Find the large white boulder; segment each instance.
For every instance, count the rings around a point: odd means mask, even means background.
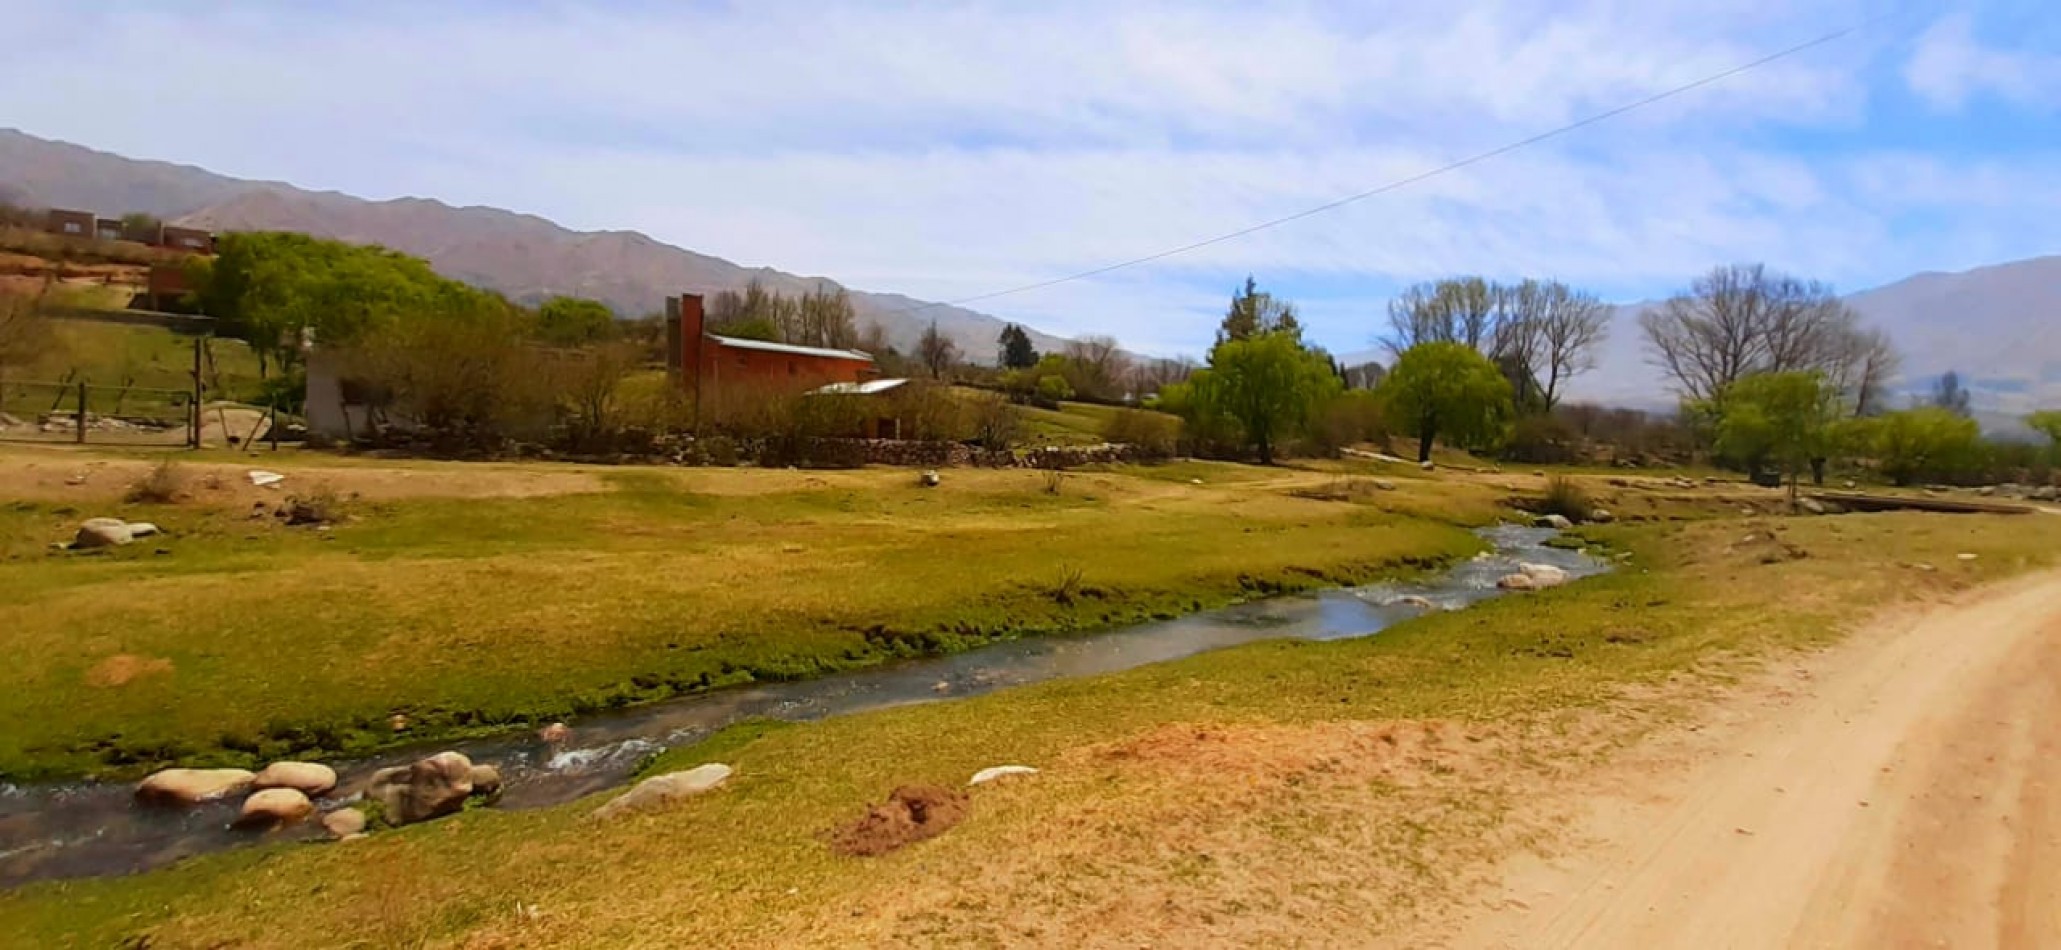
[[[598,820],[606,820],[637,812],[660,810],[714,789],[725,783],[733,771],[730,766],[718,763],[709,763],[694,768],[645,779],[624,794],[604,804],[590,816]]]
[[[293,788],[278,787],[257,791],[244,802],[235,824],[240,827],[273,828],[297,823],[306,819],[315,809],[308,796]]]
[[[239,793],[250,787],[255,775],[244,769],[205,769],[173,768],[154,773],[141,782],[135,792],[136,799],[148,803],[188,806],[222,799]]]
[[[270,764],[257,773],[253,781],[253,787],[260,789],[287,788],[296,790],[310,797],[320,796],[334,789],[337,783],[337,775],[331,767],[318,763],[282,761]]]

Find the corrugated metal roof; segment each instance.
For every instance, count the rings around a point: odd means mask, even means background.
[[[802,346],[708,334],[708,338],[723,346],[816,357],[864,361],[871,362],[873,357],[863,351]]]
[[[873,379],[861,383],[841,382],[829,384],[812,391],[813,395],[872,395],[898,388],[910,381],[905,378]]]

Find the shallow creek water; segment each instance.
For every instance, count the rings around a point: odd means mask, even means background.
[[[375,770],[448,747],[501,770],[505,789],[494,807],[521,809],[560,804],[625,783],[651,754],[696,740],[751,717],[805,721],[905,704],[949,701],[1018,685],[1119,671],[1257,640],[1284,638],[1327,640],[1365,636],[1425,612],[1423,607],[1395,603],[1402,597],[1422,597],[1442,609],[1459,610],[1500,594],[1495,582],[1522,563],[1551,564],[1577,579],[1602,572],[1606,565],[1586,554],[1544,546],[1555,531],[1506,525],[1480,530],[1493,551],[1417,583],[1381,584],[1266,600],[1091,635],[1006,641],[953,655],[910,660],[852,673],[683,697],[571,722],[574,739],[562,748],[546,745],[529,732],[440,744],[337,765],[340,790],[317,804],[326,809],[346,806]],[[159,867],[189,856],[268,840],[321,837],[318,821],[268,835],[230,828],[239,800],[180,810],[136,806],[128,784],[72,783],[0,787],[0,889],[31,881],[126,873]]]

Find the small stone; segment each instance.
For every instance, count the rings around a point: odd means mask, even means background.
[[[1565,585],[1570,579],[1565,571],[1555,566],[1542,564],[1522,563],[1520,567],[1520,573],[1531,580],[1533,589],[1543,589]]]
[[[268,788],[251,795],[244,803],[235,824],[239,827],[254,827],[271,828],[298,823],[313,813],[314,807],[308,796],[294,788]]]
[[[1431,471],[1435,470],[1435,463],[1430,460],[1425,460],[1420,463],[1421,470],[1426,471]]]
[[[127,523],[131,538],[140,538],[153,536],[161,533],[159,527],[153,523],[141,522]]]
[[[1964,562],[1972,562],[1978,559],[1978,554],[1967,552],[1957,554],[1957,560]]]
[[[1615,521],[1615,517],[1613,513],[1606,509],[1597,508],[1590,511],[1587,520],[1593,523],[1600,524],[1609,524]]]
[[[409,728],[409,720],[405,715],[396,713],[389,717],[389,724],[392,731],[397,733],[405,731]]]
[[[1529,591],[1537,589],[1537,585],[1533,578],[1523,573],[1504,575],[1497,582],[1497,587],[1502,590],[1513,591]]]
[[[975,773],[968,782],[968,786],[975,786],[989,783],[1003,778],[1015,776],[1026,776],[1038,774],[1039,770],[1033,767],[1017,765],[1002,765],[983,769]]]
[[[925,470],[921,476],[921,483],[926,487],[936,487],[940,484],[941,480],[939,473],[935,470]]]
[[[950,682],[941,680],[935,683],[932,688],[934,693],[941,693],[948,692],[951,687]]]
[[[1398,486],[1394,482],[1383,479],[1375,479],[1372,483],[1377,490],[1384,491],[1394,491],[1398,490]]]
[[[553,745],[560,745],[569,741],[572,736],[572,730],[564,722],[553,722],[541,728],[538,732],[538,738],[545,743]]]
[[[729,766],[718,763],[709,763],[690,769],[645,779],[629,791],[604,804],[590,815],[595,820],[605,820],[636,812],[658,810],[709,791],[725,783],[733,771]]]
[[[502,777],[495,766],[484,764],[472,765],[471,773],[472,793],[478,796],[492,798],[498,795],[503,785]]]
[[[356,808],[343,808],[325,815],[322,820],[323,827],[335,838],[341,840],[349,840],[354,836],[362,836],[367,823],[364,813]]]
[[[1572,529],[1574,526],[1571,520],[1562,515],[1556,514],[1546,514],[1537,516],[1534,520],[1534,526],[1553,529],[1563,531]]]
[[[256,774],[252,784],[255,789],[293,788],[308,796],[320,796],[332,790],[337,785],[337,776],[334,770],[328,766],[317,763],[295,762],[274,762]]]

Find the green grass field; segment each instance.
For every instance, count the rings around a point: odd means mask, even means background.
[[[1168,926],[1237,943],[1259,925],[1278,936],[1393,923],[1492,852],[1545,830],[1510,824],[1517,779],[1604,756],[1666,710],[1681,685],[1739,670],[1737,659],[1826,643],[1873,613],[2053,562],[2057,539],[2023,519],[1899,514],[1816,519],[1718,518],[1591,529],[1592,539],[1636,555],[1621,571],[1573,587],[1410,622],[1374,638],[1324,643],[1265,642],[1107,676],[1037,685],[947,704],[901,708],[792,727],[746,726],[663,757],[654,771],[720,758],[739,769],[729,789],[657,815],[605,826],[582,821],[593,802],[527,813],[476,812],[342,846],[270,846],[217,855],[135,878],[37,885],[0,897],[0,930],[26,945],[295,946],[356,941],[357,946],[1065,943],[1122,936],[1148,944]],[[1038,779],[979,792],[973,819],[941,838],[881,859],[837,858],[820,835],[901,782],[961,783],[972,770],[1004,761],[1044,767]],[[1075,516],[1088,501],[1031,502],[1042,520]],[[641,517],[673,501],[625,498]],[[1263,555],[1264,535],[1248,548],[1241,525],[1238,558]],[[543,554],[542,539],[524,535],[509,543]],[[1337,505],[1347,523],[1374,515]],[[881,507],[918,503],[883,492]]]
[[[173,505],[69,502],[62,482],[0,511],[0,644],[17,660],[0,673],[1,775],[130,774],[161,764],[249,763],[289,755],[357,754],[394,739],[386,719],[405,712],[417,738],[499,728],[736,684],[804,677],[1009,637],[1110,627],[1284,591],[1347,583],[1465,556],[1479,547],[1464,526],[1494,518],[1499,497],[1488,490],[1406,491],[1346,504],[1295,496],[1296,486],[1332,475],[1193,463],[1177,470],[1203,485],[1122,471],[1072,474],[1053,490],[1041,472],[952,471],[941,489],[922,489],[908,472],[810,473],[616,469],[598,474],[548,466],[296,465],[289,456],[252,463],[286,471],[295,490],[366,491],[366,499],[339,502],[346,519],[324,533],[249,517],[250,491],[236,466],[212,471],[215,488]],[[108,514],[160,524],[168,536],[102,555],[50,553],[83,516]],[[491,495],[556,471],[578,484],[531,497]],[[497,478],[484,498],[463,479]]]

